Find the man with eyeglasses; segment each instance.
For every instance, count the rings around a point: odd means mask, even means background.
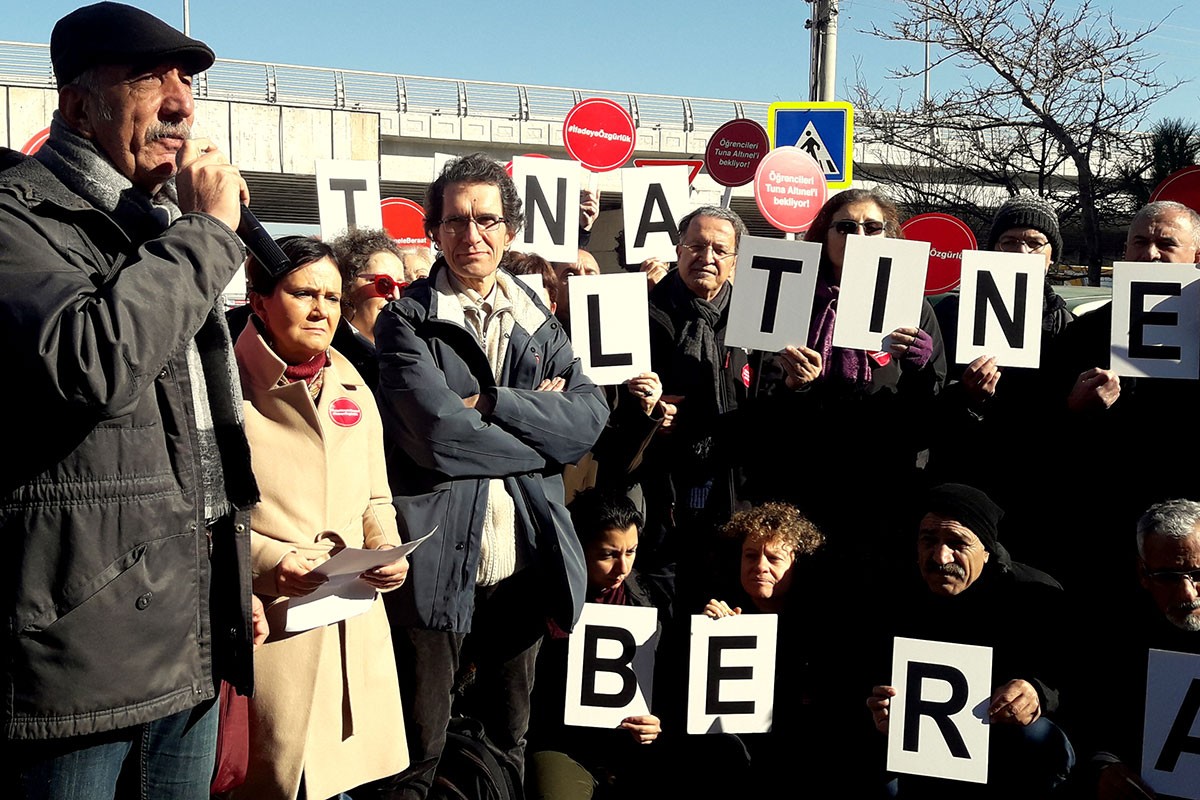
[[[433,536],[412,554],[410,580],[389,598],[412,765],[402,777],[397,797],[426,797],[444,746],[455,684],[471,686],[462,698],[491,740],[521,770],[536,654],[548,620],[569,631],[581,612],[586,581],[582,552],[563,502],[562,465],[574,463],[592,448],[609,416],[601,391],[584,376],[563,328],[528,287],[499,266],[523,221],[520,197],[503,167],[481,153],[451,160],[427,192],[426,231],[441,253],[427,279],[416,282],[379,314],[374,333],[380,364],[378,398],[384,423],[390,482],[404,539]]]
[[[1139,580],[1144,591],[1140,598],[1122,590],[1108,598],[1108,608],[1097,610],[1097,629],[1089,639],[1095,647],[1084,655],[1092,680],[1087,692],[1088,702],[1079,708],[1081,740],[1091,758],[1082,774],[1089,796],[1101,799],[1155,797],[1140,779],[1148,660],[1148,650],[1156,649],[1200,655],[1200,502],[1176,498],[1152,506],[1138,519],[1136,536]]]
[[[1200,263],[1200,214],[1183,204],[1171,201],[1158,201],[1146,205],[1136,213],[1130,224],[1125,245],[1124,259],[1128,261],[1156,263],[1174,263],[1192,265]],[[1068,399],[1068,407],[1076,413],[1108,409],[1114,405],[1122,395],[1122,382],[1113,372],[1097,365],[1108,363],[1112,308],[1110,303],[1085,315],[1070,337],[1070,345],[1075,351],[1085,353],[1092,361],[1083,372],[1079,373]]]
[[[1074,318],[1046,276],[1044,280],[1041,316],[1041,369],[1000,368],[993,357],[984,354],[965,366],[952,367],[949,384],[939,398],[940,424],[930,455],[930,471],[943,478],[966,481],[986,491],[1005,508],[1009,540],[1039,557],[1037,565],[1057,573],[1056,552],[1036,541],[1042,535],[1044,474],[1026,468],[1029,452],[1053,452],[1045,443],[1045,426],[1062,407],[1061,387],[1055,378],[1063,335]],[[998,207],[985,241],[986,249],[1000,252],[1036,254],[1044,258],[1045,272],[1061,257],[1063,245],[1057,212],[1048,200],[1032,194],[1017,194]],[[960,296],[955,294],[943,299],[935,308],[948,352],[956,351]],[[981,443],[1006,443],[1004,448],[990,448],[986,455],[980,454]]]
[[[1073,442],[1073,457],[1081,464],[1093,465],[1108,489],[1103,502],[1085,504],[1073,509],[1070,523],[1095,532],[1098,547],[1087,569],[1074,559],[1060,576],[1067,587],[1093,584],[1096,574],[1118,581],[1129,567],[1119,545],[1124,533],[1150,504],[1174,497],[1200,497],[1200,478],[1194,470],[1182,469],[1171,459],[1146,457],[1147,437],[1158,428],[1167,436],[1190,434],[1186,422],[1200,405],[1200,381],[1118,376],[1109,369],[1113,305],[1108,303],[1074,321],[1062,338],[1062,363],[1054,370],[1066,414],[1058,415],[1058,431]],[[1125,260],[1178,265],[1182,275],[1195,270],[1200,262],[1200,214],[1178,202],[1158,201],[1141,208],[1130,223],[1124,250]]]
[[[664,408],[672,420],[647,454],[652,464],[642,468],[654,484],[647,483],[648,503],[673,509],[675,525],[683,529],[702,521],[702,526],[724,523],[736,505],[736,477],[719,452],[717,432],[721,417],[737,409],[748,395],[753,375],[746,350],[725,347],[725,340],[739,243],[747,228],[735,212],[725,208],[704,205],[680,220],[677,267],[649,292],[651,362],[662,383]]]

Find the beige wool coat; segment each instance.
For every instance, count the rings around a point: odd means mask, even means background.
[[[250,705],[251,758],[247,781],[235,796],[259,799],[296,798],[303,775],[308,799],[316,800],[401,771],[409,764],[396,670],[387,619],[379,597],[369,612],[338,623],[297,634],[284,633],[285,598],[277,597],[273,570],[287,552],[323,561],[337,542],[360,549],[400,544],[383,457],[382,425],[372,393],[349,362],[333,350],[318,403],[314,404],[304,382],[279,385],[286,366],[264,341],[253,322],[245,327],[235,347],[245,401],[246,431],[262,499],[252,513],[252,556],[254,588],[266,605],[271,636],[255,653],[255,694]]]

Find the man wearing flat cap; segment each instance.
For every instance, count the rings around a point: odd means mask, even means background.
[[[993,693],[986,712],[992,726],[989,783],[985,786],[905,776],[899,782],[899,796],[1011,798],[1030,791],[1038,796],[1064,781],[1075,759],[1069,741],[1049,719],[1058,709],[1067,631],[1061,586],[1047,574],[1013,560],[998,540],[1002,511],[983,491],[961,484],[943,484],[930,490],[925,497],[917,540],[917,574],[906,579],[879,609],[891,636],[992,647]],[[891,686],[879,685],[867,702],[878,731],[888,731],[890,699],[896,692]],[[890,643],[878,648],[891,664]]]
[[[207,797],[215,747],[217,681],[225,677],[245,692],[251,685],[253,620],[248,569],[248,507],[258,499],[241,424],[241,401],[226,328],[215,302],[244,258],[243,246],[233,231],[248,190],[238,171],[207,140],[191,138],[193,74],[213,64],[213,51],[136,8],[102,2],[71,12],[56,24],[50,44],[60,97],[48,140],[34,158],[0,149],[0,332],[9,380],[0,402],[5,418],[24,427],[34,444],[0,462],[0,533],[5,541],[3,705],[7,797],[112,798],[119,775],[149,797]]]

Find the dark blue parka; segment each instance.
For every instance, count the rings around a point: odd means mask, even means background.
[[[389,475],[403,538],[408,541],[436,530],[435,535],[412,555],[409,579],[393,600],[399,623],[463,633],[470,629],[489,479],[501,477],[516,506],[516,535],[545,587],[543,607],[529,610],[570,629],[581,613],[586,577],[582,553],[563,503],[562,466],[579,460],[591,449],[605,425],[609,410],[600,390],[584,376],[565,331],[530,289],[503,271],[497,274],[511,292],[515,320],[498,382],[476,335],[462,324],[461,305],[433,288],[446,263],[439,259],[427,280],[418,281],[380,314],[375,331],[380,367],[378,395],[385,431]],[[476,393],[494,397],[494,409],[486,419],[462,401]],[[566,379],[563,392],[535,391],[542,380],[557,377]]]

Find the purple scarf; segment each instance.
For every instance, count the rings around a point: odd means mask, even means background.
[[[871,381],[871,365],[867,352],[862,350],[834,347],[832,343],[836,316],[836,309],[840,287],[829,284],[823,275],[818,277],[809,337],[810,346],[821,354],[822,362],[822,380],[830,380],[857,390],[865,389]]]

